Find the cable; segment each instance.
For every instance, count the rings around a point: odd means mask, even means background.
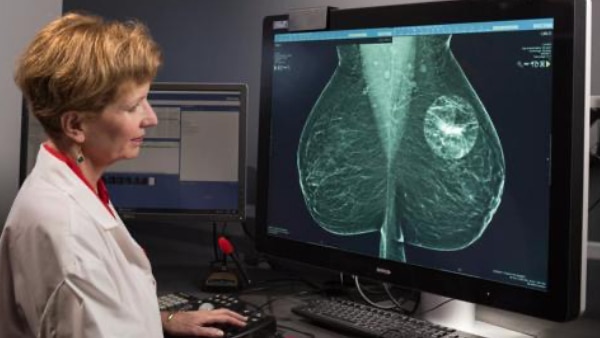
[[[600,203],[600,198],[598,198],[590,207],[589,205],[588,212],[594,211],[592,210],[595,209]]]
[[[255,236],[252,234],[250,232],[247,227],[247,223],[245,221],[241,221],[240,223],[244,232],[249,239],[254,242],[255,242]]]
[[[414,315],[418,309],[420,305],[422,294],[421,296],[421,292],[417,292],[417,296],[416,297],[414,306],[412,310],[406,313],[409,315]]]
[[[355,283],[356,288],[359,293],[363,299],[365,301],[372,306],[373,306],[380,309],[384,309],[388,310],[396,308],[396,304],[394,303],[393,305],[387,306],[382,305],[377,303],[373,301],[368,297],[366,295],[363,291],[361,286],[359,280],[358,276],[354,275],[352,275],[352,277]]]
[[[221,236],[226,236],[226,229],[228,224],[227,222],[223,222],[222,225],[220,233]]]
[[[216,221],[215,223],[214,221],[212,224],[212,236],[214,259],[215,261],[219,261],[220,259],[220,257],[217,249],[218,245],[217,225]]]
[[[339,272],[339,280],[341,287],[344,287],[345,284],[343,283],[345,283],[344,278],[344,274],[343,272]]]
[[[405,314],[407,314],[411,315],[415,313],[419,306],[421,297],[419,292],[416,292],[417,296],[415,300],[415,303],[411,311],[404,310],[404,304],[399,302],[392,294],[388,283],[382,283],[384,289],[390,300],[395,304],[396,304],[397,308],[402,309]],[[402,299],[405,303],[408,299]]]
[[[594,142],[590,147],[590,151],[592,163],[597,165],[600,161],[600,146],[599,142]],[[590,125],[593,127],[596,121],[600,119],[600,108],[595,107],[590,109]],[[597,207],[600,203],[600,198],[598,198],[588,207],[588,212],[590,212]]]
[[[421,316],[425,314],[435,310],[445,305],[450,302],[456,300],[452,298],[451,298],[444,301],[443,301],[429,309],[422,311],[418,313],[418,316]]]

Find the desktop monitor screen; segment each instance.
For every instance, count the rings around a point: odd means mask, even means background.
[[[452,1],[329,11],[328,30],[291,31],[293,15],[266,17],[264,25],[258,185],[262,187],[257,200],[258,247],[265,253],[427,291],[436,294],[556,320],[577,317],[584,305],[584,246],[587,217],[587,127],[586,16],[589,12],[585,1]]]
[[[174,221],[174,215],[201,221],[241,221],[245,215],[245,128],[247,87],[243,84],[165,83],[153,83],[147,98],[159,121],[157,126],[146,130],[142,150],[137,158],[118,162],[111,166],[103,177],[115,207],[124,218],[139,220],[159,220]],[[47,137],[36,119],[31,117],[24,108],[21,178],[23,180],[32,167],[40,145]]]

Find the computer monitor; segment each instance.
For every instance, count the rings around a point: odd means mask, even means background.
[[[299,12],[264,19],[259,145],[257,219],[257,247],[264,253],[457,299],[557,321],[573,319],[584,310],[587,215],[587,155],[589,71],[589,2],[576,0],[447,1],[328,11],[326,30],[293,31],[288,28],[308,23]]]
[[[243,220],[245,216],[245,128],[247,101],[247,88],[245,84],[181,83],[153,83],[147,98],[159,120],[157,127],[147,129],[142,150],[137,158],[118,162],[111,166],[103,177],[114,205],[121,217],[134,221],[150,221],[174,223],[200,221],[226,222]],[[37,119],[30,117],[24,104],[21,161],[21,182],[32,168],[40,145],[47,137]]]

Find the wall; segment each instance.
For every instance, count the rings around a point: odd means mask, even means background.
[[[592,54],[591,61],[592,59],[591,80],[592,84],[591,89],[591,95],[600,95],[600,20],[597,18],[600,18],[600,0],[591,0],[592,6]]]
[[[38,29],[53,18],[59,16],[62,10],[62,0],[0,0],[0,51],[0,135],[2,135],[0,146],[0,203],[0,228],[2,228],[18,187],[19,149],[21,96],[13,81],[13,71],[17,57]]]

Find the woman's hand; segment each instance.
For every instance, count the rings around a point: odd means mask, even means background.
[[[232,325],[242,327],[246,325],[247,318],[237,313],[227,309],[218,309],[208,311],[204,310],[177,312],[169,319],[169,312],[161,312],[161,319],[163,324],[163,328],[166,333],[176,336],[182,336],[187,335],[203,337],[222,337],[224,333],[221,329],[216,328],[211,326]]]

